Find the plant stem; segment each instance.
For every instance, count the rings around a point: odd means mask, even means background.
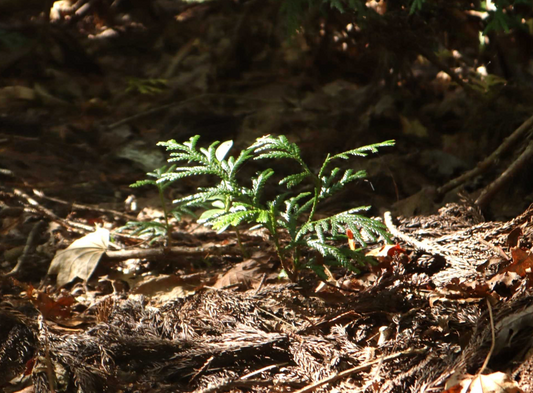
[[[287,274],[290,280],[294,282],[296,277],[295,270],[290,267],[282,252],[282,250],[278,239],[277,234],[273,234],[273,241],[276,248],[276,251],[279,259],[281,263],[283,269]]]
[[[172,229],[168,219],[168,212],[164,195],[163,187],[158,184],[157,186],[158,188],[159,193],[160,201],[164,215],[165,223],[167,238],[167,247],[171,247],[172,245]]]
[[[319,201],[319,197],[322,186],[322,181],[323,173],[330,161],[330,154],[328,154],[322,165],[318,175],[314,175],[306,165],[304,169],[309,173],[310,173],[314,180],[314,192],[313,203],[309,217],[307,223],[312,221]]]
[[[249,258],[249,255],[244,246],[242,243],[239,229],[235,227],[235,231],[237,239],[238,245],[241,251],[244,258]]]

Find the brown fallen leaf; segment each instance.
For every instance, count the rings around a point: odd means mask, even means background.
[[[98,227],[95,231],[75,241],[66,249],[57,252],[49,267],[48,274],[57,274],[57,285],[60,287],[65,285],[77,277],[87,281],[95,269],[101,257],[107,250],[109,243],[109,230]]]
[[[504,373],[500,372],[496,372],[488,375],[480,375],[473,380],[470,386],[470,393],[518,393],[522,392],[522,391],[511,377]]]
[[[507,374],[500,372],[496,372],[488,375],[468,376],[464,376],[463,380],[451,387],[440,393],[523,393],[515,381]]]
[[[71,306],[74,302],[74,298],[69,294],[63,294],[54,300],[46,293],[34,289],[30,283],[26,291],[28,297],[34,305],[41,313],[45,319],[52,320],[69,318],[71,314]]]
[[[512,263],[503,269],[502,272],[515,272],[521,276],[521,277],[525,277],[527,273],[532,271],[533,265],[533,255],[530,251],[524,250],[518,246],[511,248]]]
[[[406,254],[406,251],[396,244],[397,245],[385,245],[371,250],[364,255],[368,256],[372,256],[380,262],[387,262],[391,260],[395,255],[402,254]]]
[[[188,281],[177,275],[167,275],[147,276],[142,278],[131,290],[131,294],[141,294],[149,297],[153,299],[157,298],[160,301],[167,301],[180,298],[184,298],[192,294],[194,294],[201,284],[198,279]]]
[[[259,261],[254,258],[245,260],[237,264],[218,279],[214,285],[215,288],[222,288],[238,284],[242,285],[246,289],[252,288],[253,284],[260,281],[263,273],[272,273],[271,265]]]

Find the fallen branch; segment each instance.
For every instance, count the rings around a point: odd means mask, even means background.
[[[64,227],[69,230],[83,234],[94,231],[94,227],[61,218],[51,211],[40,204],[34,199],[20,189],[14,189],[13,192],[16,196],[25,200],[28,204],[34,208],[39,212],[43,214],[51,220],[56,222]]]
[[[530,141],[527,147],[517,159],[496,179],[485,188],[475,202],[478,206],[482,208],[488,205],[495,194],[496,194],[519,172],[526,166],[533,156],[533,141]]]
[[[210,254],[215,255],[240,255],[241,251],[239,247],[233,246],[207,247],[185,247],[177,246],[169,248],[138,249],[111,251],[106,251],[106,257],[113,259],[147,258],[155,258],[170,255],[191,255],[189,256],[201,255],[205,256]]]
[[[470,267],[470,264],[465,260],[453,256],[451,252],[436,244],[428,242],[427,240],[423,241],[419,241],[411,236],[400,231],[392,221],[392,216],[390,212],[384,212],[384,222],[388,230],[392,235],[418,249],[433,255],[439,255],[446,259],[449,263],[453,262],[457,265]]]
[[[337,381],[354,373],[358,372],[363,371],[378,363],[385,361],[392,360],[404,356],[423,354],[427,351],[427,347],[417,349],[411,349],[385,356],[383,356],[377,359],[352,368],[341,372],[335,375],[326,378],[322,380],[309,385],[301,389],[296,391],[295,393],[306,393],[311,392],[323,385]]]
[[[508,137],[502,143],[491,155],[479,163],[473,169],[450,181],[441,187],[437,189],[437,195],[442,196],[451,190],[486,171],[498,162],[502,155],[520,140],[533,127],[533,116],[532,116],[523,123]]]

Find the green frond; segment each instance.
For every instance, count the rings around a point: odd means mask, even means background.
[[[176,167],[176,165],[172,165],[168,167],[164,166],[158,168],[151,172],[146,173],[147,176],[157,180],[148,179],[140,180],[129,186],[134,188],[143,186],[148,185],[154,185],[162,189],[166,188],[167,184],[161,185],[156,181],[161,179],[164,174],[172,172]]]
[[[301,172],[301,173],[290,175],[282,179],[279,183],[281,185],[286,184],[287,189],[289,189],[299,184],[309,176],[310,174],[306,172]]]
[[[208,224],[216,219],[221,216],[227,213],[228,212],[224,209],[220,208],[216,208],[212,209],[209,209],[204,211],[197,221],[201,224]]]
[[[129,186],[133,188],[141,187],[147,185],[156,185],[156,181],[154,180],[146,179],[144,180],[139,180]]]
[[[260,209],[251,209],[249,210],[240,210],[226,213],[218,217],[212,221],[212,225],[215,230],[219,230],[228,226],[237,226],[243,222],[249,222],[256,221],[257,217],[262,216],[260,217],[264,218],[264,210]],[[268,214],[268,211],[265,212]]]
[[[200,138],[200,135],[196,135],[192,137],[191,137],[189,141],[190,142],[185,142],[184,145],[188,147],[191,150],[195,150],[196,148],[197,143]]]
[[[123,226],[117,229],[117,232],[123,232],[126,230],[132,230],[130,236],[147,236],[151,237],[150,244],[167,235],[167,229],[165,224],[157,221],[129,221]]]
[[[274,170],[269,168],[257,174],[258,177],[252,178],[252,186],[253,204],[259,204],[263,189],[266,183],[270,177],[274,174]]]
[[[242,190],[243,189],[233,190],[226,187],[221,183],[215,187],[203,188],[199,189],[199,192],[185,197],[173,200],[173,204],[184,204],[188,206],[195,206],[201,203],[206,203],[214,201],[212,200],[220,199],[225,197],[234,198],[232,199],[239,198],[245,202],[247,192]]]
[[[264,224],[268,224],[270,221],[271,223],[271,216],[269,211],[267,210],[261,210],[257,216],[256,218],[256,222],[259,223]]]
[[[328,231],[328,228],[324,228],[324,227],[320,225],[316,225],[318,226],[315,226],[315,231],[320,242],[325,243],[325,241],[324,230]]]
[[[376,241],[377,237],[381,236],[388,242],[390,242],[390,236],[385,225],[379,221],[366,217],[354,214],[350,214],[348,219],[346,221],[345,226],[349,228],[353,233],[355,238],[362,246],[366,246],[367,240]]]
[[[326,258],[329,257],[333,258],[344,266],[349,264],[350,260],[347,255],[346,255],[337,247],[324,243],[319,240],[313,239],[309,239],[305,242],[307,246],[317,251]]]
[[[254,159],[272,158],[276,159],[283,158],[287,158],[295,160],[302,164],[301,152],[299,148],[296,144],[292,143],[283,135],[281,135],[276,138],[269,135],[265,137],[259,138],[250,148],[254,149],[254,153],[258,155]],[[261,153],[266,151],[266,153]]]
[[[361,212],[365,212],[369,210],[370,210],[371,206],[357,206],[359,207],[352,208],[346,211],[337,214],[340,215],[348,215],[355,214]]]
[[[349,159],[349,156],[357,156],[366,157],[368,154],[368,152],[377,153],[379,148],[383,147],[394,146],[395,142],[394,140],[390,140],[382,142],[368,145],[357,148],[340,153],[331,157],[331,160],[338,158],[345,159]]]
[[[175,172],[163,174],[162,178],[157,182],[166,181],[173,181],[188,177],[194,176],[207,175],[214,175],[224,180],[228,180],[226,174],[220,167],[210,166],[209,167],[203,166],[194,166],[190,167],[180,167],[176,168]]]
[[[140,223],[133,229],[139,233],[149,233],[155,236],[164,236],[170,228],[168,217],[179,219],[185,214],[193,215],[195,209],[200,207],[204,210],[197,222],[212,227],[219,232],[244,223],[262,226],[270,232],[285,269],[291,269],[286,263],[292,260],[296,269],[306,266],[319,272],[320,268],[311,261],[302,266],[301,261],[306,252],[305,248],[314,250],[324,256],[326,263],[343,266],[351,270],[355,269],[353,262],[364,263],[365,257],[361,251],[337,246],[345,243],[345,232],[348,227],[362,246],[368,239],[374,240],[381,235],[389,241],[386,227],[380,222],[357,214],[368,210],[369,206],[363,206],[318,220],[314,219],[318,204],[351,182],[366,177],[365,171],[343,170],[337,167],[326,173],[332,159],[347,159],[353,156],[363,156],[377,152],[379,148],[393,145],[394,141],[387,141],[346,151],[333,156],[327,155],[317,175],[303,161],[299,147],[284,136],[265,136],[256,140],[249,148],[242,150],[236,158],[228,154],[233,145],[233,141],[213,142],[207,147],[198,147],[198,134],[182,144],[172,140],[158,143],[169,151],[169,162],[174,163],[169,167],[165,166],[147,174],[148,178],[137,182],[131,186],[154,185],[158,188],[163,207],[165,222]],[[257,173],[246,186],[238,181],[237,172],[250,158],[257,159],[293,159],[300,167],[297,173],[284,177],[279,184],[291,189],[309,178],[314,189],[310,192],[296,193],[287,192],[276,196],[273,200],[266,203],[261,202],[262,193],[268,181],[274,174],[273,169],[267,169]],[[210,175],[219,179],[215,185],[207,188],[198,187],[196,192],[173,201],[177,205],[169,212],[164,201],[164,189],[173,182],[189,176]],[[280,236],[285,230],[289,233],[288,240]],[[304,214],[307,220],[302,224]],[[324,275],[323,267],[320,274]]]
[[[286,214],[290,215],[294,215],[298,213],[300,207],[299,206],[298,202],[304,198],[311,196],[313,194],[310,192],[303,192],[296,196],[291,198],[286,201],[285,200],[286,208]]]
[[[184,142],[183,144],[177,143],[174,139],[166,141],[167,142],[161,142],[157,143],[158,146],[162,146],[166,147],[167,150],[176,150],[178,149],[188,151],[195,151],[197,143],[200,138],[199,134],[195,136],[191,137],[188,142]]]
[[[329,217],[318,220],[308,222],[301,226],[301,227],[295,236],[296,241],[299,241],[304,238],[306,234],[314,231],[316,232],[318,227],[322,231],[328,231],[334,236],[345,231],[344,229],[347,225],[354,233],[354,235],[358,241],[363,240],[359,233],[359,231],[362,227],[370,233],[382,235],[381,231],[384,227],[386,229],[384,225],[378,221],[362,216],[355,214],[357,212],[369,210],[370,206],[361,206]],[[366,244],[364,241],[360,244]]]
[[[367,174],[365,170],[360,170],[354,173],[351,169],[348,170],[344,172],[342,179],[341,177],[340,183],[343,184],[343,185],[355,180],[363,179],[367,177]]]
[[[284,202],[290,194],[291,193],[288,192],[277,195],[274,200],[267,203],[267,205],[273,215],[277,216],[279,215],[281,211],[281,207]]]
[[[196,193],[185,197],[176,199],[171,202],[174,204],[183,204],[189,206],[199,203],[206,203],[214,199],[219,196],[221,192],[218,187],[211,187],[209,188],[203,189]]]
[[[281,217],[283,222],[282,226],[288,230],[292,238],[295,234],[297,229],[298,220],[300,216],[301,212],[301,208],[299,205],[299,201],[312,195],[312,192],[305,192],[300,194],[285,201],[285,211],[279,213],[280,217]]]
[[[214,151],[215,153],[215,150],[212,145],[207,149],[206,149],[202,147],[199,149],[200,153],[201,153],[207,158],[207,162],[209,163],[213,162],[215,156]]]
[[[183,161],[192,162],[196,162],[203,163],[207,165],[208,164],[208,160],[206,156],[201,153],[197,151],[187,151],[183,152],[173,152],[169,154],[170,158],[168,161],[171,162]]]
[[[313,203],[313,199],[310,199],[298,209],[297,214],[300,215],[309,211],[312,207]]]
[[[253,150],[251,149],[245,149],[244,151],[243,149],[235,161],[233,157],[231,157],[227,160],[230,162],[230,178],[234,178],[236,173],[245,162],[250,159],[253,155]]]
[[[292,159],[296,159],[294,155],[289,152],[283,151],[268,151],[270,152],[260,154],[253,158],[256,160],[263,159],[285,159],[283,158]]]

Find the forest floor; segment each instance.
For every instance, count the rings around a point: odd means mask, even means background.
[[[16,15],[0,29],[16,46],[0,46],[9,56],[0,56],[0,186],[0,387],[1,391],[172,392],[459,392],[472,381],[471,393],[485,391],[491,383],[505,386],[506,391],[533,391],[531,290],[533,197],[526,143],[532,120],[533,96],[519,87],[505,84],[482,98],[448,82],[430,63],[413,64],[427,80],[403,84],[384,78],[365,78],[338,65],[342,58],[334,46],[324,48],[332,64],[324,64],[301,36],[285,42],[275,22],[276,9],[249,9],[217,2],[179,8],[179,24],[130,23],[111,27],[102,15],[62,24],[60,18],[43,29]],[[262,231],[243,229],[240,235],[245,257],[232,229],[219,234],[187,217],[172,220],[172,250],[160,240],[121,229],[130,221],[162,221],[164,215],[156,189],[128,187],[166,162],[165,152],[155,143],[172,139],[182,142],[197,134],[202,144],[233,139],[236,153],[266,134],[282,134],[298,144],[313,169],[329,154],[394,138],[397,145],[355,163],[353,169],[366,169],[368,180],[351,185],[322,207],[322,215],[371,204],[370,215],[384,222],[397,246],[374,243],[365,248],[377,261],[354,272],[332,267],[332,279],[325,284],[311,270],[303,270],[293,283],[280,276],[281,267],[272,244]],[[48,275],[50,263],[57,253],[89,233],[95,234],[87,251],[94,261]],[[185,196],[207,183],[201,177],[184,179],[165,191],[169,200]],[[95,225],[111,232],[111,241],[103,247]],[[278,164],[273,167],[281,176],[290,173],[290,167]],[[246,179],[261,167],[248,166],[241,175]]]

